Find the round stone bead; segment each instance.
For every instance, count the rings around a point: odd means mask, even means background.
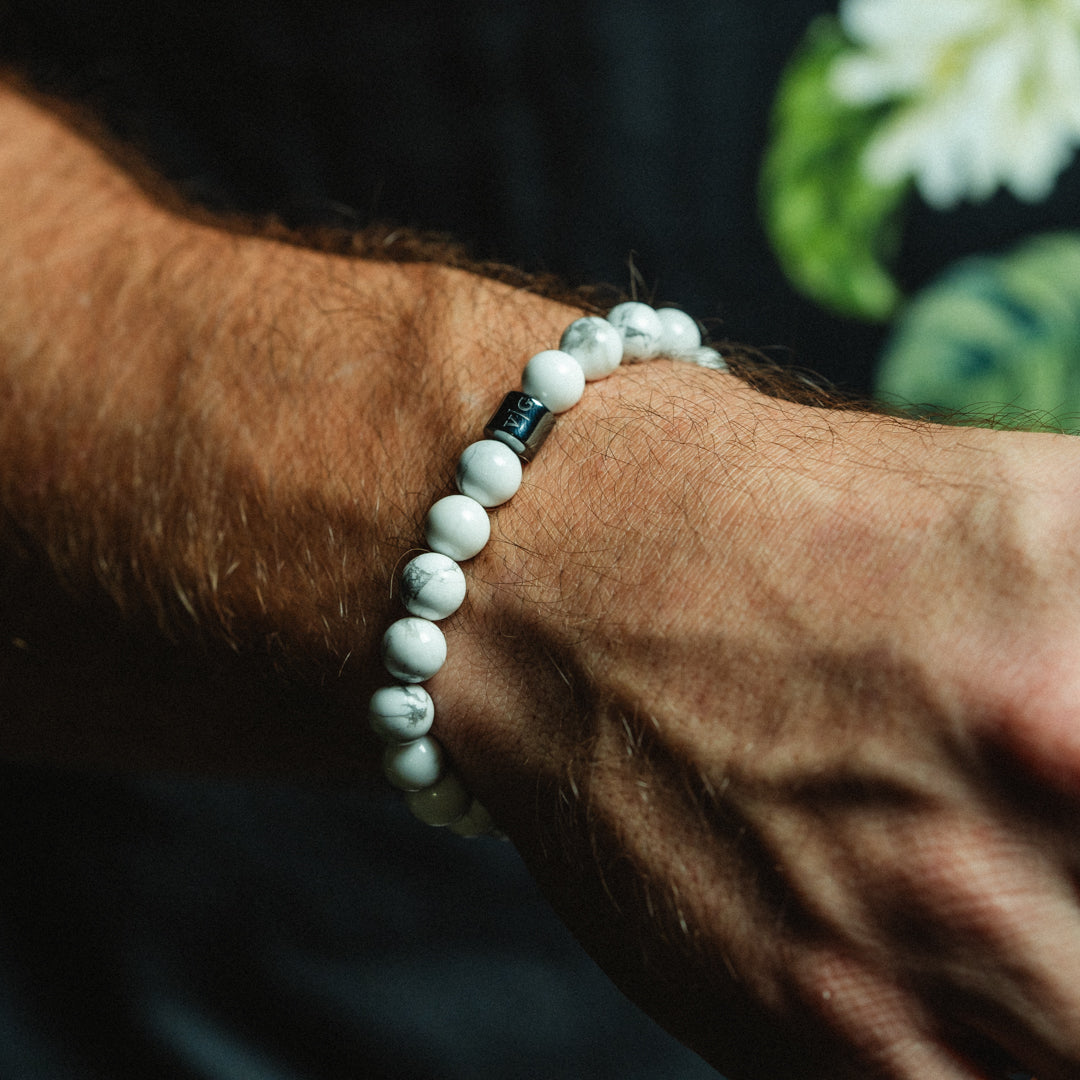
[[[679,355],[679,359],[706,368],[718,371],[728,371],[728,365],[719,352],[709,346],[701,346]]]
[[[489,813],[480,803],[473,801],[467,813],[449,825],[450,831],[462,837],[472,838],[489,834],[495,831],[494,823]]]
[[[569,325],[563,334],[558,348],[574,357],[582,368],[587,381],[593,381],[607,377],[620,365],[623,353],[623,342],[619,331],[606,319],[596,316],[588,316],[577,320]]]
[[[663,335],[663,325],[655,310],[643,303],[631,301],[614,306],[608,314],[607,319],[616,329],[622,338],[624,360],[641,360],[657,355]]]
[[[475,556],[485,545],[490,537],[490,523],[485,509],[475,499],[459,494],[448,496],[436,502],[428,513],[425,532],[428,547],[458,562],[465,561]]]
[[[676,355],[687,353],[700,347],[702,342],[700,330],[693,318],[681,310],[671,307],[658,309],[656,313],[661,322],[663,331],[658,351],[663,354]]]
[[[438,782],[444,772],[444,756],[440,744],[428,735],[412,742],[387,746],[383,760],[383,771],[388,781],[395,787],[404,791],[417,791],[431,786]]]
[[[446,618],[459,609],[466,595],[466,578],[459,565],[447,556],[437,552],[427,552],[416,557],[407,564],[402,573],[401,584],[402,600],[405,607],[412,615],[433,621]]]
[[[467,814],[472,802],[471,796],[455,773],[448,771],[435,784],[417,791],[410,791],[406,796],[406,802],[409,808],[418,819],[427,824],[438,827],[450,825]]]
[[[437,626],[428,620],[415,617],[408,617],[396,621],[388,628],[383,637],[382,650],[384,664],[390,674],[406,683],[421,683],[432,677],[445,663],[447,652],[445,637]]]
[[[434,715],[433,701],[425,689],[416,685],[400,685],[381,688],[374,693],[369,704],[369,722],[374,733],[386,742],[399,743],[413,741],[426,735],[432,726]]]
[[[581,366],[573,356],[560,350],[545,350],[532,357],[528,362],[523,373],[522,386],[524,393],[540,401],[547,409],[556,414],[564,412],[578,403],[583,395],[585,387],[585,376]]]
[[[457,468],[456,483],[460,492],[488,508],[497,506],[507,501],[518,491],[522,481],[523,472],[520,458],[510,447],[500,441],[486,439],[470,444],[462,454]]]

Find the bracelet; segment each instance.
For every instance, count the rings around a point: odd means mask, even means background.
[[[419,820],[470,837],[496,832],[489,814],[467,791],[431,732],[435,714],[433,700],[421,685],[442,668],[447,656],[446,638],[436,624],[456,612],[466,596],[466,580],[459,564],[477,556],[491,536],[487,511],[511,499],[522,482],[524,464],[532,460],[554,425],[556,415],[573,407],[582,397],[586,382],[606,378],[623,362],[636,362],[664,355],[718,370],[727,370],[720,353],[702,344],[700,329],[692,318],[676,308],[655,309],[632,300],[615,306],[605,318],[590,315],[576,320],[563,332],[558,349],[544,350],[531,358],[524,369],[521,390],[508,394],[483,430],[485,438],[466,447],[455,472],[458,492],[436,501],[426,517],[425,536],[430,550],[412,559],[401,573],[401,596],[408,615],[395,621],[383,636],[382,655],[385,668],[399,682],[376,690],[369,703],[371,729],[386,743],[382,767],[389,783],[405,792],[406,804]]]

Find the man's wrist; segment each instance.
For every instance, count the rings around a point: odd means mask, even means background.
[[[25,207],[0,221],[6,250],[1,374],[15,404],[0,424],[0,446],[8,463],[3,492],[6,534],[45,559],[88,600],[116,604],[135,625],[154,619],[168,634],[282,659],[307,678],[339,677],[361,715],[375,664],[376,642],[392,606],[392,569],[404,551],[422,542],[421,520],[431,500],[446,491],[457,454],[475,436],[498,396],[517,379],[524,357],[569,320],[574,311],[474,275],[438,266],[365,262],[209,228],[155,206],[85,142],[42,110],[13,95],[0,103],[15,127],[26,126],[32,137],[0,145],[0,169],[9,180],[34,173]],[[301,753],[285,767],[306,768]],[[21,755],[33,744],[14,736]]]

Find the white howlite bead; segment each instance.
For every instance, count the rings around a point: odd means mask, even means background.
[[[502,442],[487,438],[472,444],[462,453],[457,469],[456,482],[460,492],[488,508],[500,505],[515,495],[521,485],[523,473],[521,460],[511,448]]]
[[[418,819],[427,824],[438,827],[447,826],[462,818],[469,811],[472,801],[471,796],[455,773],[448,771],[434,785],[415,791],[410,791],[406,796],[406,802],[409,808]]]
[[[426,524],[426,540],[430,548],[458,562],[466,561],[481,551],[490,537],[490,523],[485,509],[476,500],[464,495],[449,495],[435,503],[428,514]]]
[[[433,621],[446,618],[459,609],[466,595],[466,578],[459,565],[447,556],[437,552],[427,552],[416,557],[407,564],[402,573],[401,584],[402,601],[406,609],[413,615]]]
[[[607,320],[618,330],[623,342],[623,360],[641,360],[657,355],[663,334],[663,325],[655,310],[646,304],[634,301],[628,301],[615,306],[607,315]]]
[[[444,770],[444,757],[442,749],[438,742],[429,735],[408,743],[388,746],[384,754],[383,763],[384,775],[393,786],[405,791],[415,791],[432,786],[441,778]]]
[[[607,377],[620,365],[623,354],[623,342],[619,331],[606,319],[596,316],[588,316],[577,320],[569,325],[563,334],[558,348],[574,357],[582,368],[587,381],[593,381]]]
[[[486,835],[493,832],[495,828],[492,818],[485,808],[479,802],[473,801],[467,813],[449,826],[451,832],[463,837],[472,838]]]
[[[717,371],[727,371],[729,366],[718,351],[708,346],[702,346],[679,355],[678,359]]]
[[[424,682],[438,672],[445,662],[447,651],[446,641],[442,632],[434,623],[422,618],[408,617],[396,621],[388,628],[383,637],[382,652],[384,663],[390,674],[406,683],[417,683]]]
[[[426,690],[417,685],[385,686],[374,693],[369,704],[369,722],[374,733],[386,742],[401,743],[417,740],[427,734],[432,725],[434,717],[434,704]]]
[[[702,343],[700,329],[693,318],[681,310],[671,307],[658,309],[656,313],[661,322],[663,331],[658,351],[663,354],[676,355],[687,353],[700,347]]]
[[[584,393],[585,385],[585,376],[581,366],[573,356],[560,350],[545,350],[532,357],[528,362],[523,373],[522,386],[524,393],[538,400],[553,413],[565,412],[579,402]]]

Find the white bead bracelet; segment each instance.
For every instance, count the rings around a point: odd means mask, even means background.
[[[384,666],[399,683],[378,689],[369,702],[369,721],[374,732],[385,742],[384,773],[391,784],[405,792],[408,806],[420,820],[468,837],[494,832],[490,816],[470,795],[447,763],[441,746],[430,734],[435,712],[431,696],[419,685],[432,677],[446,662],[447,642],[436,622],[452,615],[464,601],[467,583],[459,564],[479,554],[491,536],[487,510],[503,504],[516,493],[522,481],[522,462],[530,462],[551,430],[556,415],[573,407],[582,397],[586,383],[607,377],[621,364],[665,355],[722,371],[727,367],[717,351],[702,345],[700,330],[692,318],[675,308],[654,309],[640,302],[625,302],[610,310],[606,319],[591,315],[576,320],[563,332],[558,349],[544,350],[527,361],[520,391],[509,393],[484,429],[485,438],[466,447],[459,461],[455,480],[459,493],[437,500],[426,517],[425,536],[431,550],[409,561],[401,575],[401,595],[408,615],[394,622],[383,636],[382,651]]]

